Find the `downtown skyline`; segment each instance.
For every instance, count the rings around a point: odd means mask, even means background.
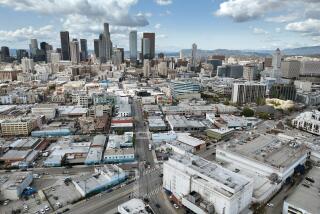
[[[27,48],[31,38],[35,38],[39,41],[45,41],[51,44],[56,48],[60,46],[59,32],[65,30],[70,32],[70,38],[84,38],[88,40],[88,48],[93,50],[93,39],[96,39],[103,30],[103,22],[110,22],[110,31],[114,46],[129,49],[129,31],[138,30],[138,47],[140,47],[140,41],[143,32],[156,32],[156,51],[177,51],[181,49],[190,48],[192,43],[196,43],[199,49],[215,49],[219,48],[236,49],[260,49],[289,48],[318,45],[320,41],[320,22],[318,12],[320,3],[314,0],[303,1],[303,0],[284,1],[276,0],[256,0],[252,1],[244,0],[204,0],[200,3],[192,0],[188,1],[176,0],[121,0],[97,1],[69,0],[62,3],[58,1],[49,1],[45,0],[40,3],[32,0],[14,1],[0,0],[0,42],[2,46],[8,46],[12,48]]]

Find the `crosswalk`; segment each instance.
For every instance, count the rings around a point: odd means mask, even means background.
[[[143,198],[149,198],[153,196],[158,194],[162,189],[162,186],[160,186],[154,189],[150,192],[143,195]]]

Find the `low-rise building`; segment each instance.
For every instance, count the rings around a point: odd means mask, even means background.
[[[320,135],[320,111],[314,110],[310,112],[304,112],[299,115],[294,119],[293,119],[291,124],[296,128],[299,129],[309,132],[313,134]]]
[[[251,202],[253,187],[253,181],[246,177],[226,169],[219,165],[204,159],[200,157],[189,154],[183,155],[175,154],[168,159],[168,161],[164,163],[163,170],[163,187],[172,193],[175,198],[187,208],[196,213],[210,213],[214,212],[220,214],[226,213],[233,214],[241,213]]]
[[[32,119],[26,118],[24,119],[20,118],[18,119],[6,120],[1,122],[1,132],[3,136],[27,136],[30,134],[34,127],[34,122]]]
[[[115,185],[119,184],[125,180],[127,176],[124,170],[119,167],[115,165],[105,165],[101,167],[96,167],[94,171],[94,174],[89,174],[81,175],[72,179],[72,181],[76,188],[80,193],[83,197],[97,193],[98,193],[105,190],[110,188]]]
[[[195,120],[188,120],[185,116],[175,115],[168,115],[167,114],[166,119],[168,122],[171,129],[171,130],[175,131],[192,132],[204,131],[206,128],[204,124],[199,121]]]
[[[233,134],[234,130],[234,129],[225,128],[221,128],[219,129],[210,129],[206,130],[206,133],[208,137],[218,140],[222,140],[229,139],[232,134]]]
[[[121,214],[147,214],[151,213],[147,211],[146,206],[142,200],[134,198],[126,202],[119,205],[118,208],[118,212]]]
[[[135,160],[134,152],[134,148],[106,148],[105,152],[104,153],[104,159],[103,157],[104,163],[118,163],[131,162]]]
[[[319,195],[320,183],[320,168],[313,167],[309,172],[304,179],[294,191],[294,192],[290,194],[285,200],[283,204],[283,208],[282,213],[285,214],[314,214],[319,213],[320,209],[320,199]]]
[[[15,172],[13,173],[0,175],[0,194],[4,199],[17,200],[19,199],[24,189],[28,187],[32,182],[33,181],[33,177],[32,172]]]

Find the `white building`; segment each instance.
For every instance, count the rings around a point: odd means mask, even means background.
[[[299,115],[294,119],[292,120],[292,124],[295,128],[304,130],[313,134],[320,135],[320,111],[314,110],[310,112],[304,112]]]
[[[30,59],[25,57],[21,59],[21,63],[23,72],[26,73],[32,73],[34,69],[34,63],[33,59]]]
[[[260,99],[264,99],[266,94],[266,85],[259,83],[250,82],[247,82],[243,83],[234,83],[232,88],[232,92],[231,101],[233,103],[243,104],[248,103],[252,103],[256,102]]]
[[[313,167],[309,172],[305,178],[294,191],[294,192],[287,197],[284,202],[283,207],[282,214],[315,214],[319,213],[320,209],[320,199],[319,195],[320,183],[320,168]]]
[[[210,213],[214,210],[215,213],[222,214],[237,214],[244,210],[251,202],[253,187],[253,181],[246,177],[228,170],[219,165],[199,157],[190,154],[184,155],[174,154],[176,155],[171,156],[168,161],[164,163],[163,170],[163,187],[170,192],[189,209],[198,214]]]
[[[58,106],[57,104],[41,104],[34,106],[31,110],[33,115],[43,115],[47,118],[45,119],[53,119],[55,118]]]
[[[33,176],[31,172],[15,172],[17,173],[5,174],[0,175],[0,194],[4,199],[17,200],[19,199],[24,189],[28,187],[32,182],[33,178]]]
[[[147,214],[150,212],[147,212],[146,207],[143,201],[140,199],[139,199],[134,198],[130,200],[124,203],[123,203],[118,206],[118,212],[121,214]]]

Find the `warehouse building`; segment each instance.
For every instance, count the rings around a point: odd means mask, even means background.
[[[17,200],[19,199],[24,189],[28,187],[32,182],[33,181],[33,177],[32,172],[15,172],[13,173],[0,175],[0,194],[3,199]]]
[[[125,180],[127,176],[124,170],[119,167],[115,165],[105,165],[101,167],[96,167],[94,171],[94,174],[89,174],[81,175],[72,179],[72,181],[76,188],[80,193],[83,197],[97,193],[98,193],[105,190],[110,188],[115,185],[119,184]]]
[[[253,187],[253,181],[246,177],[228,170],[219,165],[204,159],[200,157],[189,154],[183,155],[175,154],[168,159],[168,161],[164,163],[163,170],[163,187],[172,193],[174,197],[178,199],[185,207],[196,213],[213,213],[224,214],[222,213],[237,214],[242,212],[251,202]]]

